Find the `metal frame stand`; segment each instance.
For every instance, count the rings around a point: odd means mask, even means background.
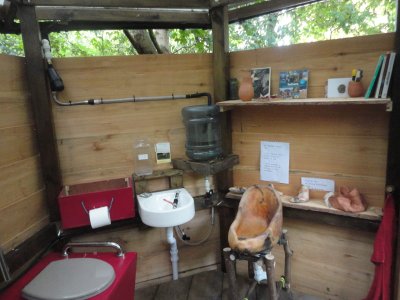
[[[293,254],[292,250],[289,247],[287,235],[287,230],[283,228],[278,244],[283,246],[283,248],[285,255],[285,261],[284,276],[282,276],[277,289],[277,284],[275,280],[275,258],[272,254],[270,248],[263,252],[251,254],[244,253],[235,251],[228,247],[223,249],[223,255],[228,278],[230,296],[228,297],[233,300],[240,300],[236,283],[236,260],[248,260],[249,277],[253,277],[252,264],[262,258],[262,259],[266,267],[269,300],[278,300],[280,290],[283,289],[290,293],[291,273],[291,258]],[[249,289],[249,293],[254,289],[254,285]]]

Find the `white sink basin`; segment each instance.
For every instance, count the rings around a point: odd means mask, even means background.
[[[175,189],[151,193],[152,196],[146,197],[142,194],[137,196],[139,205],[139,213],[143,222],[144,223],[149,226],[156,227],[171,227],[180,225],[189,221],[194,217],[195,213],[194,201],[191,195],[183,187],[178,189]],[[176,208],[173,207],[173,203],[176,192],[179,192],[178,203]]]

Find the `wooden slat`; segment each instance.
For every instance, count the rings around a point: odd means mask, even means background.
[[[384,178],[386,173],[386,166],[385,162],[387,151],[387,139],[382,137],[372,137],[340,136],[317,135],[313,136],[305,134],[300,135],[284,134],[263,134],[259,133],[255,134],[245,133],[238,134],[234,133],[234,150],[240,157],[240,167],[250,166],[259,169],[260,145],[260,141],[269,141],[286,142],[290,144],[290,171],[301,170],[305,171],[337,174],[340,176],[367,176]]]
[[[270,0],[259,3],[246,6],[235,9],[229,11],[229,21],[230,23],[243,21],[244,20],[272,13],[305,5],[310,4],[321,1],[322,0]]]
[[[274,134],[315,135],[346,136],[377,137],[387,137],[388,131],[388,119],[390,114],[381,109],[375,107],[365,106],[332,106],[320,107],[316,106],[304,107],[294,107],[272,107],[235,109],[233,112],[233,132],[264,133]],[[367,122],[376,126],[366,126]]]
[[[45,205],[45,194],[43,190],[40,190],[25,198],[15,202],[8,206],[0,208],[0,244],[6,243],[22,232],[27,228],[38,222],[38,220],[46,219],[48,223],[48,212],[44,209]]]
[[[14,163],[20,160],[23,160],[36,155],[37,154],[37,150],[34,132],[32,126],[20,126],[18,127],[14,127],[4,128],[0,129],[0,135],[2,138],[0,141],[0,166],[3,166]]]
[[[169,299],[184,300],[188,299],[187,296],[191,287],[193,278],[191,277],[186,277],[184,278],[180,278],[179,281],[177,280],[172,281],[162,284],[157,288],[156,293],[152,299],[157,300]]]
[[[45,34],[48,34],[52,32],[73,31],[92,30],[112,30],[135,29],[200,29],[211,29],[211,23],[204,24],[192,23],[180,23],[178,19],[176,22],[161,23],[151,22],[139,22],[131,21],[115,22],[93,21],[71,21],[67,23],[56,23],[49,21],[44,21],[40,22],[41,32]],[[17,27],[13,30],[19,33]],[[1,27],[0,30],[1,33]]]
[[[123,22],[144,22],[148,23],[152,22],[161,24],[164,23],[177,23],[177,19],[182,24],[197,24],[200,26],[206,25],[210,23],[209,19],[208,12],[187,12],[168,10],[159,10],[153,9],[149,10],[122,8],[117,9],[113,8],[105,9],[92,7],[90,8],[71,8],[59,7],[55,8],[51,7],[37,7],[37,20],[44,20],[75,21],[90,21]]]
[[[292,261],[292,274],[291,288],[297,292],[301,292],[324,298],[337,299],[360,299],[365,297],[373,278],[374,266],[370,261],[375,233],[349,229],[344,229],[328,225],[316,224],[311,221],[304,221],[286,218],[283,225],[287,229],[290,248],[295,252]],[[283,274],[283,249],[277,246],[272,250],[277,262],[277,269],[276,274]]]
[[[190,290],[186,299],[190,300],[205,299],[221,299],[222,293],[222,289],[223,285],[222,283],[224,274],[220,272],[210,271],[199,274],[194,275],[192,280],[192,284]]]
[[[33,156],[28,158],[0,168],[0,188],[2,196],[0,200],[0,208],[8,206],[14,202],[27,197],[35,192],[44,188],[39,165],[39,156]]]
[[[205,0],[178,0],[174,1],[158,0],[145,1],[137,0],[32,0],[30,1],[25,1],[25,3],[29,5],[44,6],[71,6],[94,7],[123,7],[130,8],[134,7],[141,8],[209,8],[209,1]]]

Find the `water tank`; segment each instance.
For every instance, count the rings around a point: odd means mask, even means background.
[[[189,106],[182,109],[182,114],[186,130],[186,155],[191,159],[197,161],[209,160],[215,158],[221,154],[222,154],[219,108],[215,105],[211,105],[207,106],[204,105],[200,106]]]

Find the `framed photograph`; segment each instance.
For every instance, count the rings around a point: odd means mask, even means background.
[[[251,76],[253,84],[254,92],[254,97],[255,99],[264,98],[269,98],[270,96],[270,91],[271,73],[271,69],[270,67],[266,67],[264,68],[255,68],[251,69]]]
[[[302,99],[307,98],[308,78],[308,72],[307,68],[302,70],[293,70],[285,72],[280,72],[279,93],[280,98],[293,98]]]

